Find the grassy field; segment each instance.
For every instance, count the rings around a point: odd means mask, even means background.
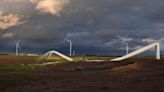
[[[13,56],[1,55],[0,58],[0,64],[22,64],[20,63],[26,64],[35,63],[35,62],[38,57],[31,57],[21,56],[15,57],[17,56]]]
[[[99,91],[108,92],[112,90],[114,92],[121,92],[115,89],[121,89],[126,92],[132,92],[132,88],[133,89],[136,89],[133,92],[143,92],[147,91],[152,92],[163,92],[164,90],[161,86],[164,82],[164,74],[163,70],[164,62],[164,56],[160,61],[156,61],[153,57],[134,57],[124,61],[120,62],[108,62],[110,61],[104,62],[68,62],[56,56],[51,58],[48,62],[59,62],[51,65],[46,65],[36,61],[38,57],[27,57],[21,56],[23,57],[7,56],[0,56],[0,91],[3,92],[59,92],[88,92]],[[84,59],[95,60],[108,60],[114,57],[100,56],[88,56]],[[138,83],[140,81],[139,85],[148,85],[143,88],[133,88],[138,85],[132,86],[134,82]],[[73,57],[74,59],[79,60],[84,57]],[[153,82],[155,86],[149,84]],[[120,87],[121,85],[125,88]],[[126,84],[127,86],[123,85]]]

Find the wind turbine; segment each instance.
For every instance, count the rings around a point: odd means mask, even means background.
[[[68,39],[65,40],[70,43],[70,56],[72,56],[72,41]]]
[[[126,54],[129,54],[129,46],[127,41],[126,44]]]
[[[19,52],[20,50],[21,52],[20,41],[19,39],[16,43],[16,56],[20,55],[19,54]]]

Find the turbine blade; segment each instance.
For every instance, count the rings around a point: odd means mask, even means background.
[[[21,52],[21,47],[19,45],[18,47]]]

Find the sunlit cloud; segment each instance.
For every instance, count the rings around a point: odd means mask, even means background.
[[[53,15],[60,16],[60,13],[67,4],[69,4],[69,0],[30,0],[31,2],[36,4],[36,10],[39,10],[41,14],[42,13],[49,13]]]
[[[40,0],[28,0],[34,4],[38,3]]]
[[[4,0],[2,1],[9,2],[20,2],[24,0]]]
[[[8,32],[3,35],[2,36],[3,39],[12,39],[14,36],[14,34],[10,32]]]
[[[23,17],[15,14],[5,14],[2,12],[0,12],[0,29],[7,29],[14,26],[20,25],[26,22],[28,21],[21,21],[22,18]]]

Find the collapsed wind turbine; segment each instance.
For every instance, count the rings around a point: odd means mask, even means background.
[[[155,48],[155,56],[156,60],[160,60],[160,43],[156,42],[158,43],[154,43],[139,49],[132,52],[128,54],[121,57],[116,58],[109,60],[112,61],[119,61],[124,60],[137,55],[142,53],[150,49]]]
[[[20,55],[19,54],[19,52],[20,50],[21,52],[20,41],[19,39],[16,43],[16,56]]]
[[[55,54],[61,57],[66,60],[71,61],[75,61],[73,59],[55,50],[50,50],[52,51],[49,51],[43,55],[38,59],[40,61],[47,57],[47,60],[49,60],[53,53],[54,54]]]

